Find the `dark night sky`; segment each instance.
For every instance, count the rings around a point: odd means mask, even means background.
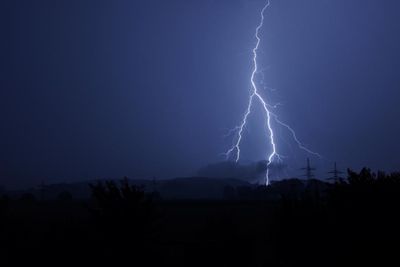
[[[48,182],[73,181],[99,177],[167,177],[193,175],[199,167],[224,159],[220,154],[229,148],[231,140],[222,136],[238,123],[246,106],[250,86],[251,50],[254,45],[254,32],[264,0],[217,0],[185,1],[145,0],[127,1],[72,0],[66,1],[42,0],[3,0],[0,4],[0,126],[0,183],[12,187],[32,185],[44,180]],[[264,71],[266,85],[276,90],[262,89],[271,101],[284,103],[276,112],[297,131],[299,138],[311,148],[324,156],[323,160],[312,159],[323,175],[335,159],[341,167],[359,168],[365,165],[390,171],[399,169],[400,100],[400,2],[395,0],[271,0],[262,34],[259,62]],[[263,117],[255,114],[251,119],[243,146],[243,163],[263,159],[267,145],[263,128]],[[297,149],[283,130],[278,130],[278,143],[291,175],[299,174],[298,168],[302,167],[306,154]],[[287,143],[292,143],[292,151]]]

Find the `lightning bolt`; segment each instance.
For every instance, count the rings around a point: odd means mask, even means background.
[[[253,58],[252,56],[253,68],[251,75],[251,94],[250,92],[247,108],[243,116],[241,123],[230,131],[230,133],[234,132],[236,133],[236,137],[231,148],[225,153],[224,153],[227,159],[233,158],[237,163],[240,160],[241,148],[240,148],[243,137],[245,127],[246,127],[248,118],[252,111],[254,101],[259,101],[261,104],[266,117],[266,125],[265,127],[268,134],[271,151],[267,155],[267,168],[265,180],[265,185],[269,186],[270,180],[270,167],[274,160],[282,161],[282,157],[278,152],[276,138],[272,122],[273,120],[279,125],[287,129],[291,134],[294,140],[297,144],[299,148],[307,152],[316,156],[321,157],[318,153],[312,151],[304,146],[298,139],[295,131],[287,124],[281,121],[275,113],[270,110],[275,108],[280,104],[270,105],[259,92],[255,79],[257,74],[259,73],[259,69],[257,61],[258,57],[257,53],[261,42],[260,34],[259,34],[264,24],[264,15],[265,11],[270,5],[270,1],[268,0],[260,12],[260,22],[256,28],[255,33],[256,45],[252,50]]]

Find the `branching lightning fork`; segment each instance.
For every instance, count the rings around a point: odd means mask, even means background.
[[[256,45],[252,50],[253,56],[253,70],[251,76],[251,91],[249,98],[248,105],[240,124],[230,131],[236,133],[235,141],[232,146],[225,154],[228,159],[233,159],[237,162],[240,160],[241,148],[240,148],[248,118],[251,113],[254,101],[259,101],[261,104],[266,117],[266,130],[268,134],[271,147],[271,151],[267,156],[267,167],[265,184],[269,186],[270,176],[270,167],[274,160],[280,161],[282,160],[277,150],[277,146],[275,138],[275,132],[272,123],[272,119],[278,124],[289,130],[294,140],[298,145],[299,148],[309,153],[321,157],[318,153],[312,151],[305,147],[299,140],[294,130],[287,124],[279,120],[278,116],[270,111],[277,106],[273,106],[268,103],[260,93],[255,80],[256,76],[259,71],[257,60],[257,52],[259,48],[261,40],[259,33],[264,23],[264,15],[265,11],[270,5],[270,1],[268,0],[260,12],[261,17],[260,22],[255,31]]]

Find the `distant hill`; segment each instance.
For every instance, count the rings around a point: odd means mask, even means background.
[[[157,187],[157,191],[161,194],[162,197],[170,199],[222,199],[225,187],[229,186],[235,188],[242,186],[253,186],[247,182],[238,179],[228,178],[218,178],[196,177],[189,177],[187,178],[178,178],[164,181]]]
[[[265,198],[267,193],[267,198],[294,197],[296,198],[305,192],[314,192],[323,195],[330,184],[316,179],[311,180],[289,179],[278,181],[274,181],[266,192],[261,186],[249,183],[243,180],[232,178],[189,177],[176,178],[161,180],[139,179],[130,179],[129,183],[140,187],[147,192],[159,192],[161,199],[222,199],[229,198],[246,199]],[[19,197],[25,194],[31,194],[40,199],[57,199],[67,192],[75,199],[90,199],[91,193],[90,184],[103,183],[107,180],[95,180],[86,182],[53,184],[22,191],[7,192],[12,197]],[[119,183],[122,179],[115,179],[114,182]]]
[[[129,183],[140,187],[147,192],[157,191],[163,199],[222,199],[223,197],[224,187],[229,186],[235,188],[241,186],[253,186],[247,182],[238,179],[228,178],[186,177],[178,178],[153,181],[149,179],[129,179]],[[94,180],[90,181],[75,183],[69,183],[51,184],[22,191],[12,191],[7,193],[13,197],[18,197],[24,194],[31,194],[38,198],[51,199],[55,199],[63,193],[67,192],[71,194],[74,199],[86,199],[90,198],[91,194],[90,184],[103,183],[109,180]],[[114,179],[113,181],[118,184],[122,179]]]

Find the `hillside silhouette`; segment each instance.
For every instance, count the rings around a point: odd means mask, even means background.
[[[90,193],[86,199],[66,190],[81,187],[76,185],[57,185],[46,187],[47,192],[27,191],[19,194],[3,192],[0,201],[0,261],[6,266],[11,263],[23,263],[47,265],[57,265],[62,263],[95,265],[106,264],[112,265],[126,263],[139,266],[333,266],[372,264],[380,266],[395,266],[399,263],[396,245],[400,239],[398,210],[400,201],[400,173],[375,173],[366,168],[358,172],[348,170],[348,178],[329,183],[315,179],[306,180],[290,179],[277,182],[268,187],[254,185],[235,179],[183,178],[166,181],[146,181],[148,185],[141,185],[136,181],[125,178],[121,181],[98,181],[86,186]]]

